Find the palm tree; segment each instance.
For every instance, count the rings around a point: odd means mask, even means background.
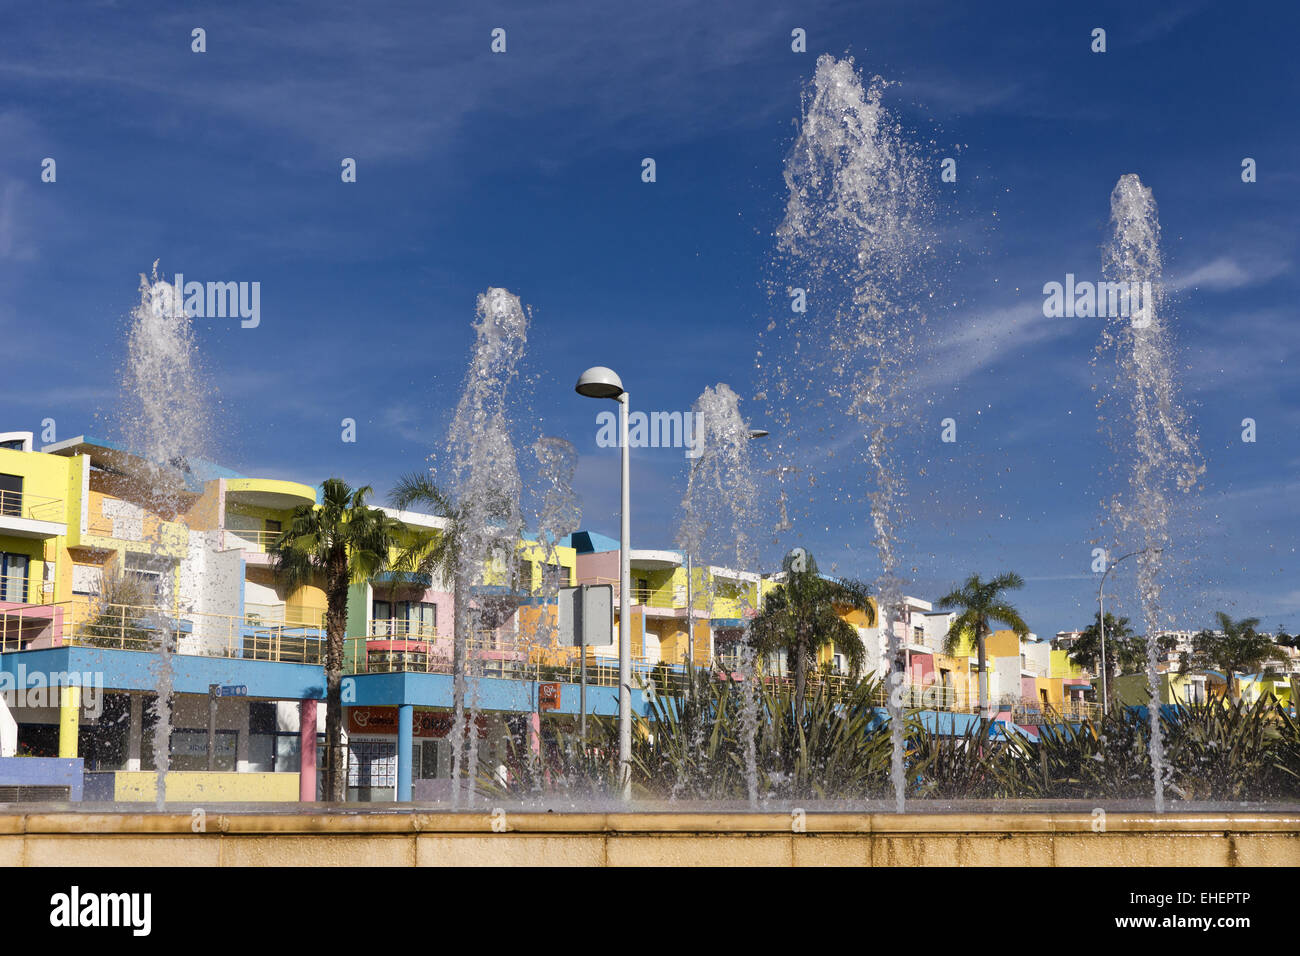
[[[979,705],[981,717],[987,716],[987,670],[986,641],[993,623],[1003,624],[1022,638],[1028,634],[1029,630],[1017,609],[1005,601],[1003,592],[1024,587],[1024,581],[1017,573],[1009,572],[998,576],[987,582],[982,581],[977,573],[972,575],[962,585],[938,600],[938,607],[960,611],[949,626],[945,642],[945,653],[953,655],[966,635],[973,634],[977,643],[979,681]]]
[[[429,577],[436,580],[456,580],[461,550],[461,536],[457,512],[451,497],[438,486],[427,472],[402,475],[388,496],[390,505],[400,511],[417,508],[423,513],[448,519],[441,529],[433,530],[417,527],[409,528],[393,564],[393,570],[403,573]]]
[[[400,571],[430,576],[444,581],[450,578],[453,585],[453,727],[452,777],[459,781],[466,728],[466,669],[468,641],[471,624],[469,601],[471,569],[465,566],[464,553],[471,546],[467,539],[467,512],[436,484],[429,472],[415,472],[400,477],[389,496],[390,504],[399,511],[417,507],[428,513],[448,519],[443,528],[436,531],[414,530],[397,556],[394,567]],[[488,518],[509,516],[511,504],[501,495],[490,495],[486,501],[479,502],[477,511]],[[500,541],[488,544],[489,552],[502,549]],[[484,602],[480,601],[479,613],[486,613]],[[505,556],[500,554],[483,554],[484,558]]]
[[[784,565],[787,580],[766,596],[762,610],[752,621],[750,631],[756,653],[762,656],[776,655],[783,650],[794,663],[796,720],[803,712],[809,666],[815,667],[818,653],[826,645],[833,645],[846,657],[852,680],[858,680],[865,660],[865,647],[856,629],[840,616],[843,610],[862,611],[870,624],[875,624],[875,610],[865,584],[849,579],[829,579],[820,575],[811,555],[804,554],[797,563],[787,556]]]
[[[326,766],[324,799],[331,802],[345,799],[346,765],[343,758],[341,685],[347,620],[348,592],[351,584],[368,580],[386,568],[401,525],[382,511],[365,503],[372,489],[367,485],[354,490],[342,479],[330,478],[323,483],[321,505],[298,507],[272,547],[274,567],[290,591],[313,580],[323,580],[327,603],[326,624]]]
[[[1259,618],[1244,618],[1235,621],[1223,612],[1216,612],[1221,633],[1203,630],[1193,638],[1193,658],[1199,663],[1208,664],[1224,672],[1229,691],[1235,701],[1240,699],[1240,689],[1236,685],[1235,676],[1237,672],[1250,673],[1258,670],[1261,665],[1271,660],[1286,661],[1287,657],[1268,634],[1260,634],[1257,629],[1260,623]]]
[[[1106,666],[1105,683],[1107,691],[1108,704],[1113,704],[1116,697],[1115,676],[1140,665],[1145,659],[1145,641],[1135,636],[1127,617],[1116,617],[1107,612],[1104,617],[1106,641]],[[1100,627],[1101,616],[1098,612],[1097,619],[1084,630],[1070,648],[1069,657],[1073,663],[1099,673],[1101,656]]]

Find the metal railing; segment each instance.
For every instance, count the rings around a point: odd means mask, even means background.
[[[227,550],[237,547],[242,550],[257,553],[270,553],[277,539],[281,537],[282,532],[278,531],[252,530],[235,530],[227,528],[224,533],[225,538],[224,543]]]
[[[1031,726],[1088,720],[1097,721],[1101,716],[1101,705],[1091,702],[1073,700],[1056,703],[1046,703],[1040,700],[1025,699],[1011,706],[1011,719],[1013,723]]]
[[[0,575],[0,601],[15,603],[25,603],[27,599],[28,585],[28,578],[26,573],[12,573],[5,575]]]
[[[273,625],[282,625],[290,627],[306,627],[323,629],[325,625],[325,612],[278,604],[265,604],[246,601],[244,608],[244,619],[251,624],[260,626]]]
[[[0,516],[17,517],[47,521],[63,521],[64,503],[63,499],[32,495],[24,492],[8,490],[0,490]]]
[[[318,664],[324,661],[324,629],[318,625],[196,612],[179,613],[161,607],[81,602],[61,602],[0,610],[0,649],[11,651],[50,646],[73,645],[142,652],[168,651],[180,655]]]
[[[730,593],[733,589],[726,587],[718,588],[711,595],[707,585],[694,588],[692,599],[695,612],[712,612],[716,617],[738,617],[749,611],[756,610],[756,596]],[[685,610],[687,605],[685,585],[668,585],[660,587],[647,587],[632,586],[629,590],[629,601],[632,606],[659,609]],[[612,585],[614,605],[617,609],[621,590],[619,579],[596,577],[582,583]]]
[[[373,619],[370,624],[368,638],[381,639],[385,638],[431,640],[436,640],[440,636],[436,625],[427,624],[402,618],[391,618],[387,619]]]
[[[102,515],[89,515],[87,519],[87,523],[86,534],[112,538],[115,530],[113,520]]]
[[[577,649],[478,638],[466,642],[467,670],[471,676],[505,679],[576,683],[580,680],[582,663]],[[408,672],[450,675],[454,673],[452,642],[450,638],[424,640],[372,634],[360,639],[349,639],[344,670],[356,674]],[[587,658],[587,683],[592,686],[618,687],[618,662],[616,657],[598,656],[589,650]],[[644,658],[632,660],[633,686],[639,686],[667,667]]]

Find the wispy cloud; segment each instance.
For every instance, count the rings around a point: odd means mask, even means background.
[[[1260,284],[1290,271],[1290,262],[1269,255],[1246,257],[1224,255],[1219,256],[1188,271],[1174,276],[1170,281],[1170,287],[1180,290],[1197,288],[1216,291],[1233,290]]]

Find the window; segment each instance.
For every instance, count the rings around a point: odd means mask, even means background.
[[[27,598],[27,582],[29,559],[27,555],[0,552],[0,601],[16,603],[25,603]]]
[[[436,636],[437,620],[437,605],[430,602],[404,601],[389,601],[375,600],[373,606],[374,634],[378,636],[397,636],[431,637]]]
[[[125,557],[124,568],[126,577],[138,582],[144,587],[146,600],[156,603],[163,592],[163,572],[158,562],[149,555],[128,552]]]
[[[348,744],[348,787],[367,789],[378,787],[396,787],[397,762],[396,741],[378,740],[354,740]]]
[[[74,564],[72,568],[72,588],[74,594],[83,595],[98,595],[102,587],[103,572],[101,567],[93,565]]]
[[[444,739],[434,739],[417,742],[416,764],[419,779],[441,779],[450,777],[451,753],[450,741]]]
[[[0,515],[9,516],[21,516],[21,510],[23,486],[23,476],[0,474]]]
[[[170,769],[177,771],[206,771],[208,767],[207,749],[208,743],[208,733],[206,729],[193,729],[173,728],[170,739]],[[233,730],[218,730],[215,739],[215,767],[217,771],[234,771],[236,767],[236,752],[237,732]]]
[[[516,565],[515,578],[514,586],[516,591],[532,593],[533,585],[532,568],[533,562],[526,559],[519,559]]]
[[[561,588],[569,586],[569,569],[561,565],[544,564],[542,569],[543,579],[543,588],[545,593],[555,595]]]

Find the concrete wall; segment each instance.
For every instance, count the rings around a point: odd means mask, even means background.
[[[166,797],[169,802],[299,802],[299,775],[295,773],[169,772],[166,779]],[[114,800],[124,802],[155,801],[157,794],[157,773],[119,771],[114,774]]]
[[[452,866],[464,865],[685,866],[1265,866],[1300,866],[1300,817],[1292,813],[1163,814],[1108,812],[1104,832],[1096,832],[1092,813],[920,814],[807,813],[804,832],[792,833],[791,816],[785,813],[506,814],[503,820],[488,813],[257,814],[207,813],[202,832],[194,832],[193,814],[0,813],[0,866],[170,866],[325,865]]]

